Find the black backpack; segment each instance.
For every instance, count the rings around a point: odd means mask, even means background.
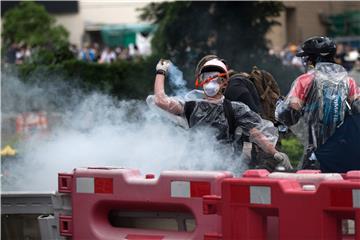
[[[232,101],[241,102],[249,106],[251,110],[259,114],[262,118],[270,121],[275,122],[275,113],[276,103],[280,97],[280,90],[277,83],[272,75],[268,72],[264,70],[260,70],[255,65],[250,73],[238,73],[231,75],[229,80],[229,84],[227,88],[224,93],[225,97],[226,98]]]
[[[253,82],[249,79],[250,75],[243,73],[237,73],[230,76],[228,85],[224,93],[225,98],[231,101],[237,102],[241,102],[245,104],[253,111],[259,114],[263,113],[262,112],[262,107],[260,102],[260,98],[256,88]]]

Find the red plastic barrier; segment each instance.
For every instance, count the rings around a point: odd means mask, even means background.
[[[217,238],[208,239],[230,239],[245,240],[254,239],[258,240],[267,239],[293,240],[300,239],[328,240],[343,239],[353,239],[360,240],[360,171],[347,172],[343,180],[340,174],[329,175],[312,172],[300,172],[303,174],[271,175],[265,170],[250,170],[245,173],[243,178],[224,179],[222,187],[222,198],[215,196],[204,196],[204,214],[221,214],[223,223],[223,233]],[[343,222],[350,219],[354,220],[355,235],[346,235],[342,230]],[[313,181],[313,186],[309,183]]]
[[[74,239],[130,239],[134,240],[157,239],[212,239],[204,237],[207,233],[216,232],[221,232],[221,216],[215,215],[204,215],[202,211],[202,196],[207,195],[221,195],[221,181],[233,176],[228,172],[188,171],[165,171],[157,178],[152,175],[141,176],[139,170],[107,168],[79,168],[74,170],[72,174],[59,174],[58,191],[64,193],[70,193],[72,201],[72,216],[59,215],[59,227],[61,236],[70,236]],[[173,216],[174,212],[179,219],[183,218],[184,222],[177,222],[179,228],[175,231],[165,230],[147,229],[124,225],[131,223],[133,217],[140,215],[153,217],[161,214],[166,218],[169,214]],[[189,214],[195,218],[196,227],[192,231],[188,231],[185,221]],[[124,213],[126,218],[121,218]]]

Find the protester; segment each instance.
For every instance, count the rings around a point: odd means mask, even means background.
[[[280,97],[280,90],[276,81],[270,73],[254,66],[250,73],[241,72],[230,75],[229,83],[224,93],[225,98],[231,101],[241,102],[249,106],[251,110],[259,114],[262,118],[270,121],[277,126],[278,124],[275,120],[275,114],[274,114],[277,102]],[[242,140],[244,144],[243,152],[250,149],[251,153],[249,155],[251,159],[251,165],[254,166],[266,164],[267,160],[273,158],[272,155],[265,152],[255,144],[251,144],[246,136],[242,136]],[[278,142],[276,147],[280,147],[280,142]]]
[[[113,50],[108,47],[106,47],[103,51],[100,58],[98,62],[101,63],[111,63],[115,61],[116,59],[116,54]]]
[[[18,45],[20,46],[19,47],[16,52],[16,59],[15,63],[17,64],[21,64],[24,63],[24,62],[26,58],[26,46],[22,43]]]
[[[357,60],[356,60],[352,69],[353,70],[349,72],[349,74],[356,82],[359,90],[360,86],[360,57],[359,55]]]
[[[7,51],[6,54],[6,62],[10,64],[15,64],[16,60],[16,52],[18,51],[18,47],[16,43],[13,43]]]
[[[267,101],[265,108],[267,109],[263,109],[260,99],[260,94],[257,89],[257,88],[253,82],[255,79],[249,80],[254,77],[253,73],[261,74],[260,78],[266,82],[261,82],[261,86],[267,83],[268,78],[266,78],[262,75],[262,71],[257,69],[256,71],[252,71],[250,74],[243,72],[237,72],[234,70],[229,70],[229,79],[227,87],[224,91],[224,95],[225,99],[236,102],[240,102],[245,104],[253,111],[258,114],[264,119],[272,121],[272,118],[266,118],[264,113],[268,111],[274,112],[276,102],[272,110],[268,109],[271,105],[271,103]],[[267,161],[266,159],[271,159],[274,157],[272,155],[266,153],[260,148],[256,145],[251,144],[247,136],[242,135],[237,143],[242,146],[242,157],[249,163],[250,167],[256,167],[261,166],[266,168],[266,163],[271,162],[271,160]],[[196,75],[198,75],[203,65],[208,61],[214,59],[221,59],[215,55],[207,55],[200,60],[196,69]],[[273,97],[273,93],[271,84],[267,84],[266,87],[269,88],[266,92],[262,91],[261,95],[265,94],[265,97],[261,100],[266,100]],[[274,79],[275,85],[276,83]],[[277,90],[278,88],[276,84]]]
[[[92,49],[91,49],[89,44],[87,43],[86,42],[83,46],[83,47],[79,53],[79,60],[81,60],[87,62],[94,62],[96,60],[95,51]]]
[[[76,45],[74,44],[70,44],[69,49],[69,50],[75,58],[79,55],[79,53]]]
[[[160,60],[156,67],[156,75],[154,89],[155,94],[154,99],[156,105],[162,109],[170,113],[184,118],[190,128],[196,128],[202,126],[213,127],[216,131],[216,139],[222,143],[229,143],[233,144],[234,148],[241,151],[241,146],[238,146],[238,141],[242,135],[248,136],[250,141],[257,145],[265,151],[274,157],[265,166],[271,171],[280,165],[284,167],[289,171],[292,167],[286,154],[276,151],[275,146],[277,139],[277,132],[272,123],[263,119],[249,108],[246,104],[239,102],[234,102],[224,99],[223,92],[228,84],[229,76],[227,67],[220,59],[214,58],[203,63],[197,66],[203,65],[196,71],[196,84],[204,89],[202,91],[198,90],[193,90],[186,95],[184,101],[166,95],[164,89],[165,80],[167,75],[170,64],[170,60]]]
[[[119,55],[118,54],[118,59],[121,60],[130,60],[131,58],[129,54],[129,48],[122,48],[122,49]]]
[[[291,65],[293,61],[293,57],[294,59],[296,56],[297,46],[294,44],[291,43],[287,45],[282,54],[283,58],[282,58],[284,66],[285,65]]]
[[[94,62],[98,62],[99,61],[101,56],[100,54],[101,50],[100,52],[100,47],[98,43],[96,42],[95,41],[92,45],[92,48],[91,48],[93,51],[95,56],[94,61]]]
[[[305,140],[306,152],[302,168],[312,168],[316,167],[316,163],[320,163],[320,169],[324,172],[345,172],[351,170],[360,170],[360,115],[358,111],[360,102],[355,81],[349,77],[345,68],[335,63],[334,58],[336,51],[336,46],[333,40],[326,37],[313,37],[308,39],[302,44],[301,49],[296,55],[302,57],[305,65],[308,72],[302,75],[296,79],[285,101],[279,103],[276,109],[276,115],[278,120],[289,126],[297,124],[299,131],[293,128],[293,132],[300,134],[307,133],[303,140]]]

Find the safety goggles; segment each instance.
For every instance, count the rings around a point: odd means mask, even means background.
[[[226,77],[227,74],[226,73],[212,72],[205,72],[201,74],[200,75],[197,79],[196,78],[195,85],[196,88],[201,87],[207,83],[214,80],[220,80],[220,78]]]

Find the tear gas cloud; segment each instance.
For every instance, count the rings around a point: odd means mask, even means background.
[[[183,79],[183,75],[182,71],[178,69],[178,67],[173,64],[171,64],[169,68],[169,75],[168,73],[169,80],[169,84],[172,89],[172,90],[176,96],[184,96],[189,90],[186,86],[187,82]]]
[[[26,85],[13,76],[3,74],[2,81],[2,97],[3,117],[10,113],[17,113],[30,110],[28,104],[34,103],[48,112],[49,117],[55,114],[62,121],[53,121],[49,118],[50,132],[46,137],[36,136],[30,139],[18,142],[15,146],[19,153],[17,159],[8,159],[3,165],[2,186],[3,191],[53,191],[57,189],[57,172],[68,172],[77,167],[102,166],[109,166],[139,169],[143,174],[150,173],[158,174],[164,170],[178,170],[182,169],[195,170],[226,170],[241,172],[239,160],[233,161],[230,147],[219,147],[216,143],[215,136],[211,129],[192,131],[176,126],[149,109],[145,101],[135,100],[118,101],[108,96],[98,93],[85,94],[71,88],[63,82],[57,81],[57,85]]]

